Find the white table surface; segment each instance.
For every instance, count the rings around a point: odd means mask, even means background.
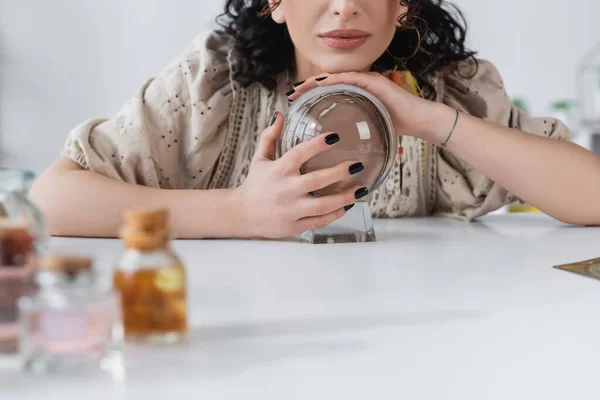
[[[120,381],[102,377],[31,378],[19,372],[17,358],[0,358],[0,400],[88,399],[279,399],[528,399],[600,399],[598,376],[600,357],[595,345],[600,334],[600,281],[553,269],[553,265],[600,257],[600,229],[568,227],[541,215],[490,215],[473,224],[441,219],[376,220],[378,243],[329,245],[257,241],[176,241],[173,246],[187,264],[190,279],[191,343],[183,348],[128,348],[124,378]],[[108,267],[122,248],[117,240],[53,239],[51,248],[95,254],[99,265]]]

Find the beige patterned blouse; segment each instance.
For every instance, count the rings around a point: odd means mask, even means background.
[[[284,112],[288,107],[286,95],[289,83],[281,77],[278,89],[272,92],[257,84],[244,88],[232,79],[233,58],[229,41],[217,33],[210,32],[198,36],[185,51],[156,77],[145,82],[133,97],[113,118],[89,120],[76,127],[69,136],[62,154],[85,168],[116,180],[163,189],[205,189],[238,187],[245,178],[260,135],[275,110]],[[440,215],[469,221],[517,199],[481,173],[443,149],[413,137],[403,137],[404,156],[403,181],[404,191],[400,193],[400,168],[397,164],[387,181],[370,198],[374,217],[391,217]],[[474,116],[509,127],[553,139],[570,140],[569,130],[560,122],[552,119],[532,118],[513,106],[503,86],[503,81],[494,66],[481,59],[478,73],[471,79],[464,79],[453,69],[439,72],[430,79],[437,92],[437,100]]]

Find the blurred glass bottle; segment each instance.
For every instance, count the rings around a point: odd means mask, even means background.
[[[577,66],[577,83],[578,101],[580,109],[580,123],[582,128],[590,131],[594,134],[600,134],[600,42],[598,42],[582,57]]]
[[[36,291],[35,277],[37,262],[34,247],[34,239],[26,225],[22,222],[10,220],[6,218],[0,218],[0,352],[13,352],[17,350],[18,344],[18,299],[22,296],[31,295]]]
[[[527,203],[522,202],[516,199],[513,203],[507,205],[506,209],[508,213],[538,213],[539,209]],[[513,105],[521,110],[526,113],[530,112],[528,104],[526,100],[522,98],[514,98],[512,101]]]
[[[46,255],[40,261],[40,269],[36,278],[39,290],[34,296],[20,298],[19,303],[21,327],[20,351],[25,370],[35,374],[42,374],[67,371],[76,371],[86,368],[101,368],[104,361],[118,353],[122,336],[118,298],[112,290],[100,287],[90,258],[72,255]]]
[[[49,234],[44,216],[38,208],[29,200],[28,195],[29,190],[34,178],[34,174],[28,171],[13,169],[0,168],[0,217],[24,223],[28,228],[35,240],[35,247],[39,250],[44,248],[49,238]]]
[[[165,209],[127,212],[125,216],[125,225],[120,233],[127,249],[116,264],[113,282],[116,289],[120,292],[125,335],[128,341],[163,344],[177,343],[185,341],[187,333],[186,279],[185,268],[170,248],[168,225],[168,213]]]

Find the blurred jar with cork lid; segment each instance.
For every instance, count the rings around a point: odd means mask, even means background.
[[[148,210],[135,210],[125,213],[125,222],[120,234],[126,249],[119,259],[115,268],[113,279],[114,286],[120,294],[125,336],[127,341],[154,344],[172,344],[186,342],[188,326],[185,267],[171,248],[168,224],[168,211],[164,209],[150,209]]]

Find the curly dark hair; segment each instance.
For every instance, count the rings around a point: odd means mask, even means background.
[[[407,7],[407,13],[399,18],[400,25],[388,49],[373,65],[373,70],[381,72],[399,66],[411,72],[416,77],[424,92],[426,98],[434,99],[436,95],[434,87],[426,80],[429,73],[466,60],[472,60],[475,66],[474,75],[477,67],[476,53],[466,48],[465,42],[467,30],[466,22],[462,13],[457,7],[443,0],[398,0]],[[295,64],[294,46],[285,24],[278,24],[268,17],[269,11],[268,0],[226,0],[224,13],[217,17],[217,21],[224,31],[234,39],[234,52],[238,59],[240,67],[235,73],[235,79],[245,86],[257,82],[273,90],[276,86],[275,77],[280,73],[287,70],[293,71]]]

